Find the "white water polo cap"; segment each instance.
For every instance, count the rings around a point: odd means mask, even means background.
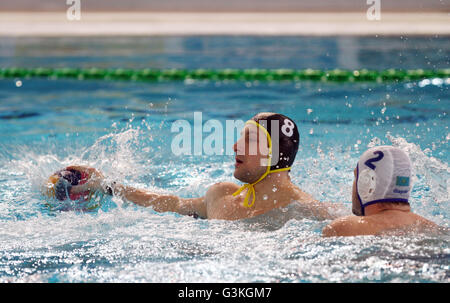
[[[362,215],[364,215],[364,210],[365,206],[376,203],[385,202],[393,202],[408,203],[408,200],[412,186],[411,181],[412,166],[408,155],[402,150],[398,148],[390,146],[379,146],[367,150],[361,157],[358,162],[357,167],[356,184],[358,197],[361,205]]]

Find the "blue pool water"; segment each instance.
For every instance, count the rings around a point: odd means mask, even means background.
[[[141,208],[115,198],[106,198],[100,210],[90,212],[49,210],[39,189],[48,176],[59,168],[75,163],[95,166],[108,177],[133,186],[190,197],[202,196],[210,184],[221,181],[233,181],[233,155],[176,156],[171,151],[171,124],[179,118],[193,122],[194,112],[202,112],[203,120],[246,120],[258,112],[271,111],[283,113],[295,120],[300,130],[301,146],[292,170],[293,182],[319,200],[345,204],[345,214],[350,214],[351,184],[357,159],[369,146],[384,144],[399,146],[409,153],[415,169],[415,183],[411,200],[412,210],[448,229],[450,220],[449,193],[449,115],[450,104],[448,79],[429,79],[421,81],[383,84],[372,83],[348,84],[301,82],[213,82],[209,81],[150,83],[32,79],[0,79],[0,281],[53,282],[335,282],[450,282],[450,239],[448,235],[430,235],[335,238],[320,238],[321,229],[331,221],[322,221],[300,215],[290,216],[289,208],[274,215],[241,221],[199,220],[170,213],[157,213],[149,208]],[[449,68],[449,37],[365,37],[309,38],[305,37],[161,37],[154,38],[0,38],[0,66],[38,67],[217,68],[398,68]],[[236,138],[225,138],[225,143],[232,143]]]

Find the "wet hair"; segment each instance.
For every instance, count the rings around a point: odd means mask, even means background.
[[[404,203],[406,202],[382,202],[378,204],[385,205],[392,205],[397,206],[408,205],[408,206],[410,205],[409,202]]]
[[[274,142],[277,138],[275,138],[276,133],[272,129],[272,121],[278,121],[278,140],[279,140],[278,147],[278,163],[272,165],[270,169],[273,170],[282,168],[291,167],[295,159],[299,145],[299,134],[297,126],[293,120],[284,115],[275,113],[259,113],[250,119],[255,121],[266,129],[270,135],[272,140],[272,147],[276,146]],[[273,126],[277,126],[275,122]],[[277,152],[273,149],[273,153]],[[273,154],[272,158],[274,158]]]

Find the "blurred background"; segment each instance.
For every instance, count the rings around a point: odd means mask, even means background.
[[[280,0],[276,1],[270,0],[230,0],[226,1],[216,0],[132,0],[125,1],[113,0],[81,0],[82,9],[88,11],[140,11],[177,12],[307,12],[318,11],[323,12],[364,11],[367,7],[366,0],[324,0],[320,1],[300,0]],[[417,11],[424,12],[449,12],[449,0],[381,0],[382,10],[388,11],[403,12]],[[56,0],[43,0],[39,1],[27,0],[18,0],[14,1],[4,1],[0,2],[0,10],[17,11],[59,11],[67,8],[66,1]]]
[[[80,0],[80,18],[74,22],[67,16],[71,6],[64,1],[52,0],[41,1],[19,0],[17,1],[1,1],[0,6],[0,36],[11,36],[124,35],[144,36],[165,35],[332,35],[431,35],[435,34],[444,35],[450,34],[450,24],[448,14],[450,10],[449,0],[402,0],[394,1],[380,0],[380,19],[372,20],[367,13],[373,12],[372,8],[376,8],[375,1],[357,0],[334,1],[328,0],[319,1],[293,0],[271,1],[267,0],[227,1],[186,0],[151,1],[135,0],[128,1]]]

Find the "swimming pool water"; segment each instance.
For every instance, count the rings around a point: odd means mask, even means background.
[[[221,181],[233,181],[233,155],[175,156],[170,150],[172,122],[183,118],[193,123],[194,112],[202,112],[203,120],[246,120],[259,111],[273,111],[285,114],[295,120],[300,130],[300,148],[291,174],[294,183],[319,200],[343,203],[350,215],[351,184],[357,159],[370,146],[381,144],[396,145],[409,152],[416,174],[411,203],[413,211],[445,227],[449,227],[449,107],[449,80],[434,79],[412,82],[381,84],[374,83],[346,84],[302,82],[213,82],[209,81],[149,83],[33,79],[0,79],[0,281],[89,282],[399,282],[450,282],[450,239],[448,235],[430,235],[334,238],[320,238],[321,229],[329,222],[301,216],[292,217],[289,209],[252,219],[233,222],[214,220],[199,220],[170,213],[157,213],[149,208],[141,208],[115,198],[107,198],[99,211],[89,212],[48,210],[40,190],[41,183],[55,170],[75,162],[96,167],[108,177],[138,187],[190,197],[203,195],[210,184]],[[449,37],[390,38],[350,37],[324,38],[294,37],[162,37],[158,38],[0,38],[0,66],[45,67],[212,68],[390,68],[449,68]]]

